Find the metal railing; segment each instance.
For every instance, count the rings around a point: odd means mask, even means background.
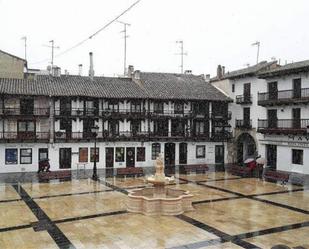
[[[309,125],[309,119],[276,119],[272,120],[266,119],[259,119],[258,122],[258,131],[261,132],[281,132],[279,131],[286,132],[306,132],[307,128]]]
[[[0,108],[0,115],[13,116],[48,116],[50,112],[50,109],[48,108],[40,108],[28,109],[24,110],[23,108]]]
[[[50,136],[50,133],[48,132],[0,132],[0,140],[16,140],[20,141],[25,140],[29,140],[33,141],[40,140],[49,140]]]
[[[258,104],[263,104],[264,102],[275,101],[292,101],[296,99],[308,99],[309,101],[309,88],[302,88],[299,92],[292,90],[294,89],[288,90],[283,90],[272,92],[268,92],[258,93]]]
[[[237,95],[236,98],[236,104],[251,104],[252,102],[252,95]]]
[[[250,120],[240,120],[236,119],[235,124],[236,128],[245,129],[251,129],[252,127],[252,122],[251,118]]]

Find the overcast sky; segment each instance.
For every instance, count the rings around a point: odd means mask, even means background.
[[[128,29],[129,36],[127,43],[127,64],[131,64],[142,71],[161,72],[180,72],[180,57],[176,54],[181,52],[177,40],[184,40],[184,49],[188,54],[184,59],[184,69],[190,69],[195,74],[209,73],[214,76],[218,64],[225,65],[227,71],[242,68],[248,63],[252,66],[256,61],[256,47],[250,45],[257,40],[261,41],[260,60],[269,60],[273,57],[280,58],[282,63],[309,59],[309,0],[258,0],[254,1],[248,0],[142,0],[137,5],[119,20],[132,24]],[[90,0],[86,1],[78,0],[0,0],[0,49],[24,58],[24,50],[22,36],[27,36],[28,40],[27,60],[30,67],[45,69],[50,61],[51,50],[43,45],[48,45],[51,39],[55,39],[55,45],[61,47],[55,51],[56,55],[89,36],[102,27],[135,2],[135,0]],[[122,25],[116,22],[81,46],[61,56],[56,56],[54,64],[60,66],[62,70],[67,69],[70,74],[78,74],[78,64],[83,64],[83,75],[88,74],[89,64],[89,59],[88,55],[91,50],[94,54],[94,67],[96,75],[118,75],[123,73],[123,40]],[[35,62],[46,60],[40,63]]]

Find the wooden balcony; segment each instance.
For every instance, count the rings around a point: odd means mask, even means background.
[[[304,104],[309,103],[309,88],[303,88],[298,92],[293,91],[295,90],[285,90],[281,91],[271,92],[258,93],[258,105],[263,106],[278,106],[282,105],[299,104],[303,103]]]
[[[305,134],[303,135],[307,134],[307,128],[309,125],[309,119],[279,119],[275,120],[259,119],[258,122],[258,132],[265,134],[277,134],[282,135],[280,134],[287,135],[298,134],[300,135]]]
[[[235,124],[236,128],[241,129],[252,129],[252,120],[237,120],[236,118]]]
[[[236,98],[236,104],[252,104],[252,95],[237,95]]]
[[[0,132],[0,141],[7,142],[49,142],[50,134],[49,132]]]
[[[39,116],[48,117],[50,113],[50,109],[48,108],[35,108],[31,109],[17,108],[0,108],[0,116],[5,117],[28,117]]]
[[[132,132],[128,131],[122,132],[113,132],[106,131],[102,132],[98,132],[96,138],[99,141],[161,141],[225,141],[231,138],[231,133],[226,131],[223,135],[222,132],[212,133],[186,133],[150,132]],[[93,133],[77,132],[66,133],[64,132],[55,132],[55,141],[58,142],[90,141],[94,141],[94,137]]]

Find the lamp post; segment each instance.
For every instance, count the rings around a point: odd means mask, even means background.
[[[93,180],[97,180],[98,177],[97,174],[96,160],[97,161],[96,155],[97,157],[96,150],[96,139],[99,128],[98,126],[95,126],[91,128],[91,131],[94,137],[94,158],[93,173],[92,178]]]

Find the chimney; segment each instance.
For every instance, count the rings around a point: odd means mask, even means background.
[[[55,77],[60,77],[61,75],[61,68],[57,66],[53,66],[52,69],[52,76]]]
[[[133,79],[136,80],[140,80],[140,70],[135,70],[133,74]]]
[[[133,65],[129,65],[128,68],[128,73],[127,71],[128,76],[127,74],[128,77],[132,77],[132,76],[134,72],[134,66]]]
[[[91,52],[89,53],[90,61],[89,76],[92,80],[94,76],[93,58],[93,53]]]
[[[205,77],[205,82],[209,83],[210,81],[210,74],[206,74]]]
[[[221,65],[218,65],[217,70],[217,76],[219,79],[222,78],[222,69]]]
[[[80,64],[78,66],[78,75],[81,76],[82,76],[82,66],[84,65]]]
[[[225,66],[222,66],[222,74],[224,77],[225,73]]]

